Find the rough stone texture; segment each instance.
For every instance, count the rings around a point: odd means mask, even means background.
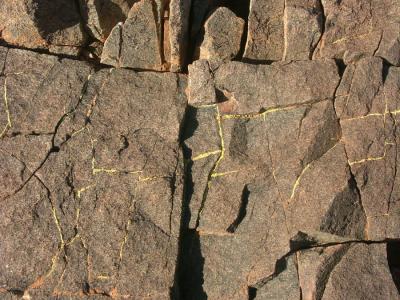
[[[276,1],[268,0],[250,0],[250,9],[248,35],[244,55],[245,59],[251,61],[301,60],[311,59],[315,48],[320,39],[322,32],[323,11],[320,0],[291,0],[287,1],[283,0]]]
[[[153,8],[154,3],[153,0],[142,0],[139,2],[135,3],[129,12],[127,20],[122,24],[118,24],[111,32],[104,45],[101,62],[107,64],[117,67],[125,67],[143,69],[155,69],[157,70],[162,68],[162,61],[160,44],[158,32],[158,27]]]
[[[227,8],[223,7],[215,10],[205,23],[204,28],[205,32],[204,37],[199,50],[199,59],[216,60],[224,61],[233,59],[238,53],[240,49],[241,38],[242,36],[245,22],[231,11]]]
[[[189,65],[188,70],[189,68],[189,101],[192,105],[201,104],[212,104],[217,101],[216,94],[215,85],[213,79],[213,75],[210,69],[209,61],[205,60],[196,60],[193,64]]]
[[[117,297],[162,299],[168,296],[174,283],[180,225],[183,187],[183,168],[178,138],[186,101],[183,92],[186,78],[175,74],[140,73],[124,70],[103,70],[89,76],[91,70],[86,64],[20,50],[8,50],[2,80],[11,121],[0,142],[2,169],[1,229],[3,240],[0,251],[6,261],[1,270],[1,289],[21,291],[27,297],[42,299],[50,297],[75,297],[93,294]],[[126,113],[116,118],[115,109]],[[136,84],[137,89],[128,89],[129,84]],[[160,116],[161,111],[168,111],[167,115]]]
[[[291,299],[400,299],[400,155],[400,118],[399,20],[400,4],[397,0],[321,0],[282,1],[262,0],[212,0],[64,1],[30,0],[0,1],[0,36],[5,47],[0,47],[0,299],[7,299]],[[201,42],[210,55],[198,60],[190,60]]]
[[[345,255],[340,260],[332,271],[325,287],[325,291],[322,299],[343,299],[347,297],[350,299],[375,299],[379,298],[388,299],[398,299],[399,295],[390,273],[387,261],[385,258],[386,252],[386,248],[384,244],[376,245],[355,244],[351,246]],[[369,274],[374,274],[373,278]]]
[[[190,14],[191,0],[170,0],[169,9],[170,14],[169,17],[169,29],[170,51],[170,57],[166,58],[170,65],[170,70],[173,72],[181,71],[183,69],[186,59],[188,45],[189,31],[189,18]]]
[[[112,29],[117,23],[125,21],[132,6],[138,0],[80,0],[81,9],[84,19],[90,31],[91,35],[99,40],[104,42],[109,35]]]
[[[85,45],[87,37],[83,29],[83,24],[80,17],[79,8],[76,1],[62,0],[17,0],[13,1],[3,0],[0,3],[0,38],[10,44],[22,47],[48,49],[52,52],[75,55],[79,52],[81,47]]]
[[[325,16],[325,27],[324,34],[318,48],[317,57],[342,58],[350,58],[356,56],[378,56],[383,58],[394,65],[399,65],[400,61],[400,42],[399,38],[400,30],[400,10],[398,0],[386,0],[382,1],[374,0],[365,1],[349,0],[344,1],[323,1],[324,12]]]
[[[283,19],[285,7],[285,0],[279,0],[275,1],[271,0],[250,0],[250,10],[248,28],[248,34],[246,46],[244,54],[244,58],[256,61],[281,60],[284,52],[284,28]]]

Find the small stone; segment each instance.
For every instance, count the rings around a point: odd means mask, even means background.
[[[205,30],[205,34],[199,50],[199,59],[216,60],[220,60],[224,61],[233,59],[240,51],[241,38],[243,33],[245,21],[238,17],[231,11],[227,8],[221,7],[214,11],[210,17],[206,21],[204,26]]]

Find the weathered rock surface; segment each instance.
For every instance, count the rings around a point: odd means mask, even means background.
[[[104,42],[109,35],[112,29],[117,23],[125,21],[132,6],[138,0],[80,0],[81,9],[84,19],[92,35],[99,40]]]
[[[66,0],[17,0],[13,1],[3,0],[0,3],[0,38],[10,44],[28,48],[48,49],[52,52],[66,54],[75,55],[79,53],[81,47],[85,45],[87,37],[83,29],[83,24],[81,19],[77,2]]]
[[[386,0],[382,1],[372,0],[366,1],[346,0],[344,1],[323,1],[323,5],[325,17],[325,27],[323,35],[316,54],[316,57],[342,58],[351,60],[355,56],[378,56],[383,58],[394,65],[399,65],[400,61],[400,10],[398,0]]]
[[[1,266],[1,289],[22,291],[27,297],[42,299],[49,297],[75,297],[93,294],[133,298],[164,298],[168,296],[173,285],[177,257],[183,187],[183,168],[178,138],[186,100],[182,91],[186,78],[174,74],[140,73],[124,70],[103,70],[90,75],[91,69],[83,63],[66,60],[59,61],[53,57],[20,50],[8,50],[2,80],[2,89],[6,90],[2,105],[7,104],[7,112],[11,121],[5,129],[0,143],[2,170],[1,230],[3,239],[0,252],[7,262]],[[29,69],[24,61],[30,61],[30,67],[36,63],[37,68]],[[116,118],[115,109],[126,112]],[[137,85],[134,90],[127,87],[132,83]],[[161,119],[160,112],[169,110]],[[18,248],[18,256],[12,256]]]
[[[400,148],[400,88],[399,45],[400,3],[396,0],[321,0],[248,0],[86,0],[68,1],[28,0],[0,1],[0,51],[0,299],[311,299],[400,299]]]
[[[204,27],[205,31],[204,37],[199,49],[199,58],[201,59],[222,61],[231,60],[239,53],[240,49],[241,39],[243,32],[245,22],[231,11],[228,8],[222,7],[215,10],[205,23]]]

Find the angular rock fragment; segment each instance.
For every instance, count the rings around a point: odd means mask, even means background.
[[[221,61],[232,60],[239,52],[245,22],[226,7],[221,7],[214,11],[205,23],[204,28],[205,32],[204,37],[199,49],[199,58],[203,59]]]
[[[239,62],[229,62],[221,65],[218,69],[213,72],[214,84],[218,96],[222,94],[225,97],[218,97],[219,102],[226,102],[230,103],[230,108],[226,109],[225,113],[248,114],[253,114],[278,108],[294,106],[301,104],[311,103],[326,99],[330,99],[334,97],[336,87],[339,83],[339,79],[337,67],[334,61],[326,60],[328,61],[317,61],[281,62],[270,65],[252,65]],[[188,89],[196,91],[201,89],[198,87],[199,81],[192,81]],[[211,86],[209,80],[203,80],[203,92],[211,90]],[[223,107],[224,103],[219,103],[221,112],[224,112]],[[273,82],[273,84],[265,84],[265,82]],[[316,82],[320,83],[317,85],[313,84]]]
[[[326,285],[332,272],[349,249],[350,245],[341,244],[325,247],[317,247],[312,249],[304,250],[297,252],[298,269],[299,279],[302,295],[302,299],[308,300],[321,299],[323,297]]]
[[[250,0],[250,12],[248,22],[248,34],[246,46],[243,58],[248,60],[259,61],[274,61],[282,59],[284,51],[284,28],[283,19],[285,7],[285,1],[283,0],[274,1],[270,0]]]
[[[397,299],[399,295],[396,287],[391,276],[387,260],[386,249],[386,244],[354,244],[351,247],[332,271],[326,284],[324,293],[322,299],[343,299],[347,297],[353,299],[375,299],[379,298],[388,299]]]
[[[189,101],[191,105],[204,104],[211,104],[216,103],[216,93],[214,84],[213,80],[213,76],[210,69],[209,62],[206,60],[196,60],[193,64],[189,65],[188,70],[189,68]]]
[[[79,0],[80,2],[82,12],[86,25],[89,29],[91,34],[92,35],[99,40],[104,42],[109,35],[112,29],[117,23],[125,21],[132,6],[138,0]]]
[[[283,19],[284,21],[284,51],[282,56],[283,60],[304,60],[311,59],[315,48],[321,36],[322,32],[323,11],[319,0],[304,0],[300,1],[296,0],[291,0],[285,2],[285,10]]]
[[[358,187],[367,218],[367,237],[374,240],[381,240],[388,237],[397,239],[398,233],[394,228],[399,221],[399,214],[396,208],[399,196],[397,187],[398,177],[397,172],[398,158],[397,105],[398,99],[397,90],[399,75],[396,67],[384,68],[380,58],[365,58],[347,67],[341,84],[337,91],[336,110],[341,118],[342,140],[344,142],[350,166]]]
[[[119,24],[114,27],[105,43],[101,59],[101,62],[112,65],[116,67],[124,67],[144,69],[154,69],[159,70],[162,66],[162,61],[160,44],[156,16],[153,9],[154,4],[153,0],[143,0],[134,4],[129,12],[127,20],[123,24]]]
[[[349,65],[346,69],[340,84],[336,93],[335,109],[338,115],[341,119],[345,119],[366,116],[370,114],[382,114],[386,111],[383,83],[383,78],[384,68],[382,58],[368,58],[360,59],[357,63]]]
[[[80,17],[79,8],[75,1],[62,0],[48,1],[29,0],[25,1],[21,0],[13,1],[4,0],[0,2],[0,38],[10,44],[22,47],[37,49],[47,49],[51,52],[71,55],[75,55],[79,54],[81,48],[85,45],[87,38],[86,34],[83,29],[82,21]]]
[[[174,0],[168,3],[162,0],[141,0],[133,5],[125,22],[117,24],[112,30],[105,43],[101,59],[101,62],[112,66],[119,67],[141,69],[180,71],[184,64],[187,46],[188,30],[189,24],[188,24],[190,1]],[[167,17],[164,17],[164,13],[168,13]]]
[[[250,7],[248,34],[247,41],[243,58],[250,61],[305,60],[311,59],[313,53],[322,33],[322,8],[319,0],[288,1],[256,0],[251,0]]]
[[[315,57],[334,58],[341,59],[358,55],[365,56],[378,56],[383,58],[394,65],[398,65],[400,62],[399,46],[400,48],[400,26],[399,28],[400,12],[398,9],[398,3],[396,0],[374,1],[369,1],[365,2],[354,0],[348,0],[344,1],[327,1],[323,2],[325,18],[325,29]]]
[[[290,232],[312,230],[317,230],[341,236],[346,236],[358,238],[363,238],[366,219],[356,185],[355,181],[350,173],[343,145],[338,144],[326,153],[318,160],[309,164],[303,171],[296,182],[293,189],[292,195],[287,205],[287,216],[289,224]],[[323,190],[319,189],[322,185],[326,186]],[[313,191],[318,188],[318,192]],[[318,194],[317,197],[312,196]]]
[[[168,56],[165,50],[164,55],[166,60],[170,65],[170,71],[175,72],[181,71],[184,66],[187,53],[188,44],[189,36],[189,20],[191,4],[192,0],[170,0],[169,5],[169,21],[168,25],[169,33],[170,53]],[[168,41],[163,42],[168,44]],[[164,35],[164,40],[166,37]]]

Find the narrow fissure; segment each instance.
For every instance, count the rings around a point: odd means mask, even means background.
[[[396,286],[400,294],[400,241],[392,241],[387,243],[387,258],[389,267],[394,283]]]
[[[227,229],[227,232],[232,233],[234,233],[238,227],[245,217],[247,213],[247,207],[248,205],[250,192],[249,191],[247,185],[246,185],[242,191],[241,202],[237,218],[234,221]]]

